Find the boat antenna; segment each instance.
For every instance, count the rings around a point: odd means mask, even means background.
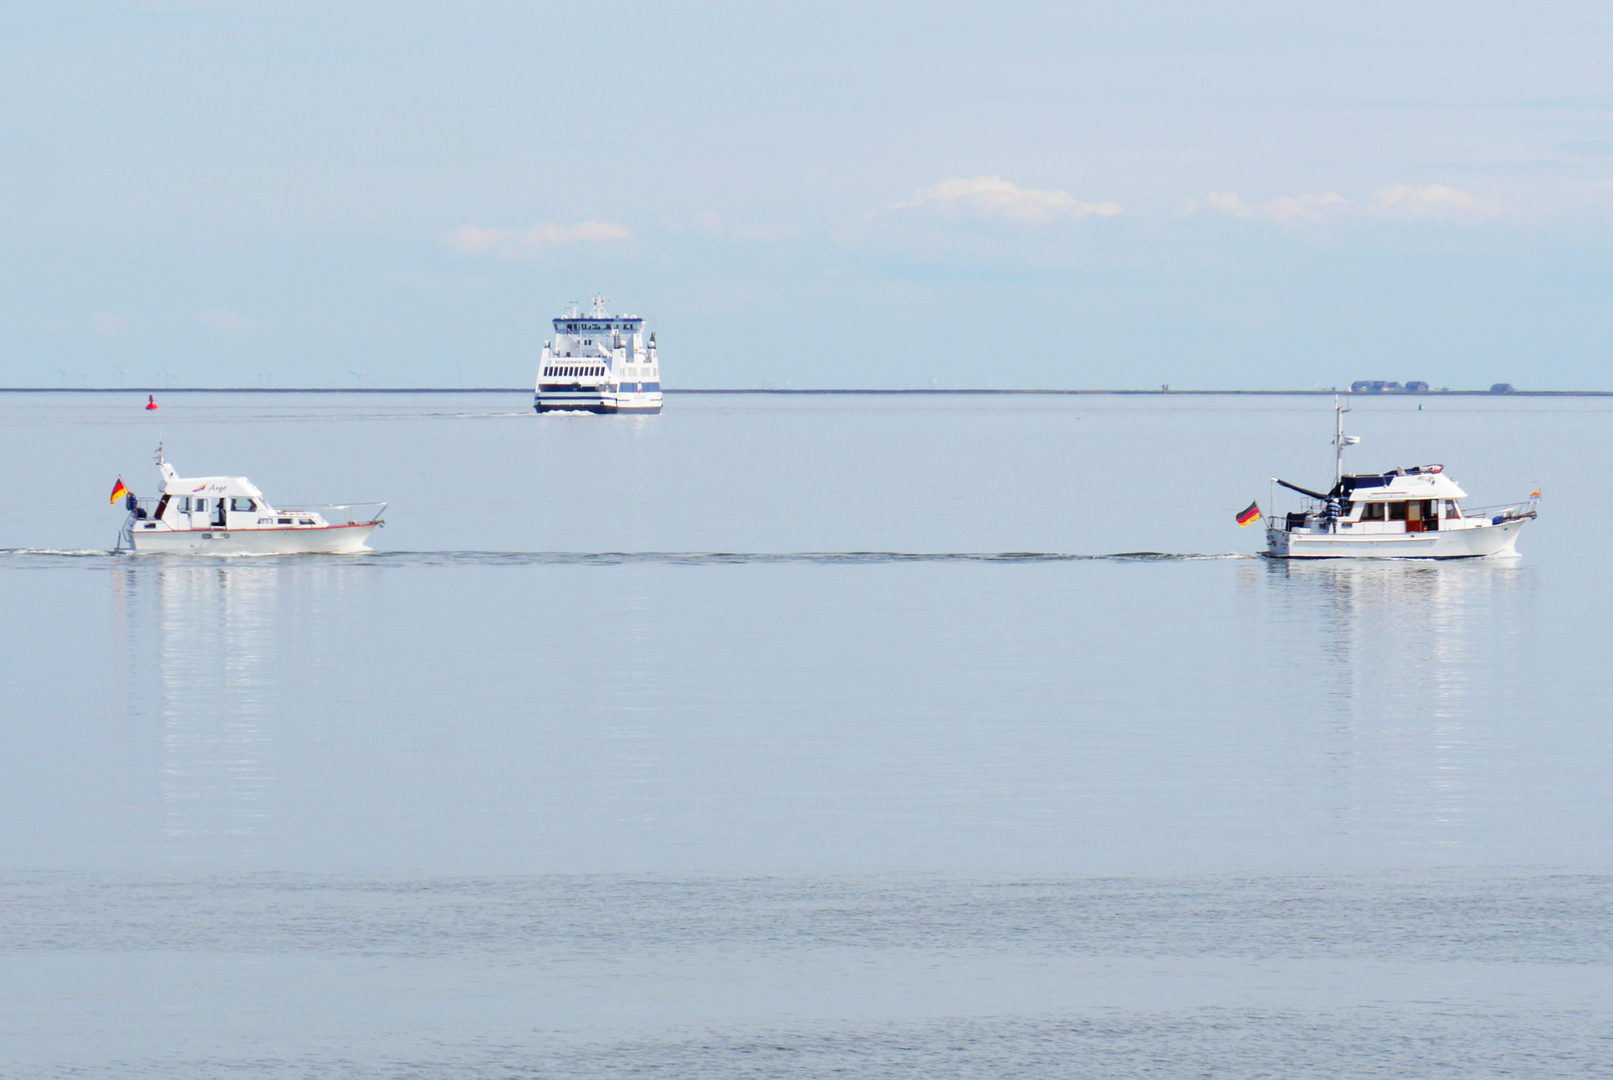
[[[164,457],[163,442],[160,440],[155,452],[155,460],[158,465],[164,464]]]

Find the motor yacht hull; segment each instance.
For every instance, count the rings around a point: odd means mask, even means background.
[[[1415,533],[1393,533],[1307,532],[1270,528],[1267,532],[1267,556],[1275,558],[1430,559],[1471,558],[1515,553],[1516,542],[1525,520],[1519,519],[1477,527]]]
[[[137,524],[128,533],[129,545],[136,553],[159,553],[225,555],[255,555],[317,553],[352,553],[368,551],[367,540],[380,522],[310,527],[196,530],[146,529]]]

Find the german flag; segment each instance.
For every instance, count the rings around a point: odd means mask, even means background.
[[[1236,515],[1236,519],[1240,527],[1245,527],[1257,520],[1262,516],[1257,503],[1252,502],[1249,507]]]
[[[110,505],[114,505],[122,498],[126,496],[128,492],[120,476],[111,492]]]

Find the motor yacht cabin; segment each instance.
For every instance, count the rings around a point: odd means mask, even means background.
[[[1510,506],[1463,508],[1467,493],[1438,464],[1399,468],[1380,474],[1344,474],[1343,449],[1360,441],[1344,434],[1342,417],[1347,408],[1336,404],[1336,477],[1334,486],[1324,494],[1273,477],[1273,482],[1310,499],[1304,509],[1267,518],[1267,556],[1281,558],[1461,558],[1513,553],[1522,526],[1537,516],[1538,502],[1535,498]]]
[[[139,498],[131,492],[124,499],[128,513],[117,546],[139,552],[222,554],[350,553],[369,550],[366,541],[376,528],[384,526],[385,503],[351,504],[313,508],[277,509],[267,502],[259,489],[244,477],[180,477],[158,446],[157,461],[161,484],[158,498]]]

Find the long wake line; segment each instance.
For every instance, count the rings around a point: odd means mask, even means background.
[[[279,562],[333,561],[345,565],[607,565],[638,564],[705,565],[794,563],[803,564],[868,564],[953,562],[1018,563],[1090,561],[1133,562],[1238,559],[1251,557],[1235,553],[1177,553],[1141,551],[1095,554],[1044,552],[906,552],[884,551],[814,552],[648,552],[376,551],[351,554],[223,555],[122,554],[100,549],[18,549],[0,549],[0,556],[12,561],[75,559],[110,559],[169,564],[179,561],[211,563],[222,559]]]

